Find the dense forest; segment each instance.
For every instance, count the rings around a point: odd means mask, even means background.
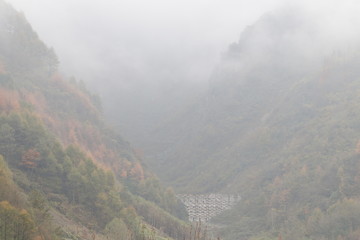
[[[171,189],[163,187],[155,175],[144,166],[141,154],[112,129],[108,127],[103,119],[100,98],[86,90],[84,83],[73,78],[67,79],[58,73],[58,61],[53,49],[47,47],[39,38],[23,15],[4,2],[0,1],[0,177],[0,240],[52,239],[183,239],[187,236],[189,228],[186,211]]]

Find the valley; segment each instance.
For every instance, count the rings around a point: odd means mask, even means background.
[[[328,15],[296,6],[285,6],[263,14],[260,18],[244,29],[236,42],[230,43],[214,68],[208,69],[208,78],[204,70],[209,62],[200,63],[198,79],[189,80],[185,70],[197,72],[193,62],[167,62],[162,58],[148,66],[133,56],[124,56],[132,68],[127,68],[114,58],[109,60],[104,52],[96,62],[113,63],[103,68],[82,55],[84,64],[94,64],[87,74],[91,80],[68,77],[60,69],[60,63],[55,50],[44,43],[23,14],[4,1],[0,0],[0,240],[215,240],[277,240],[281,239],[302,240],[356,240],[360,238],[360,46],[355,15],[350,22],[334,17],[329,25]],[[99,96],[91,83],[95,78],[99,87],[106,90]],[[122,47],[111,46],[110,40],[102,45],[110,45],[115,55]],[[167,53],[169,56],[182,50],[180,46]],[[150,68],[160,72],[147,74]],[[104,71],[98,69],[109,69],[117,65],[115,70]],[[173,43],[168,35],[166,42]],[[92,41],[98,41],[99,34]]]

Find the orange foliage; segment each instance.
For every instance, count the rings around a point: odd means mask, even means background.
[[[103,141],[103,135],[97,127],[90,124],[85,124],[76,119],[60,120],[56,118],[47,118],[49,125],[47,125],[61,136],[62,140],[65,145],[74,144],[80,147],[85,152],[86,152],[89,158],[93,159],[94,163],[103,169],[110,168],[116,173],[124,177],[132,176],[133,177],[140,180],[144,178],[144,172],[140,164],[136,164],[133,166],[126,160],[121,158],[114,150],[109,148]],[[77,97],[85,108],[90,112],[97,113],[98,111],[91,101],[88,95],[63,79],[61,75],[57,74],[54,74],[51,79],[58,87]],[[49,115],[49,109],[44,115]],[[142,152],[137,152],[138,157]],[[41,108],[36,110],[41,110],[45,108]],[[42,118],[44,120],[43,115]]]
[[[127,178],[128,175],[126,170],[124,169],[123,168],[120,172],[120,176],[123,178]]]
[[[144,180],[144,172],[142,166],[141,167],[140,163],[135,163],[130,171],[129,175],[131,176],[129,177],[134,177],[136,179],[140,181]]]
[[[115,174],[124,178],[130,177],[140,181],[144,180],[144,171],[140,163],[132,163],[119,155],[116,149],[110,148],[107,144],[103,142],[103,133],[98,127],[93,125],[84,123],[75,118],[62,119],[50,109],[44,96],[41,92],[30,92],[23,90],[18,92],[7,89],[0,88],[0,111],[6,111],[21,110],[20,102],[22,101],[26,103],[31,107],[33,114],[40,118],[46,125],[50,129],[61,138],[61,141],[64,146],[72,144],[77,146],[99,167],[105,170],[112,170]],[[98,114],[98,109],[93,105],[89,96],[74,86],[63,79],[59,74],[54,74],[51,79],[57,87],[66,91],[75,96],[81,103],[86,110],[92,113]],[[23,155],[21,159],[20,165],[31,170],[39,165],[40,153],[34,149],[29,149]],[[138,158],[142,158],[143,154],[142,150],[134,150],[134,155]],[[0,74],[6,72],[0,61]]]
[[[40,153],[34,149],[28,149],[22,156],[22,160],[20,164],[20,165],[30,169],[35,168],[37,167],[39,158],[40,158]]]
[[[97,110],[92,103],[88,95],[82,92],[68,82],[63,80],[63,78],[60,74],[56,73],[58,74],[54,74],[51,79],[53,81],[57,84],[59,88],[66,90],[68,92],[73,94],[78,97],[79,100],[81,101],[85,108],[86,108],[90,111],[94,112],[98,112]]]
[[[92,159],[96,165],[106,170],[110,169],[116,174],[124,178],[131,177],[138,180],[144,180],[144,171],[140,163],[132,164],[126,159],[120,157],[116,150],[110,148],[103,141],[103,133],[97,127],[90,124],[85,124],[74,118],[61,119],[50,110],[44,95],[40,92],[30,92],[23,90],[19,93],[9,90],[0,88],[0,111],[10,111],[20,109],[20,99],[28,104],[33,108],[33,113],[37,116],[58,136],[60,136],[62,144],[65,146],[71,144],[76,145]],[[63,79],[59,74],[54,74],[51,80],[55,83],[58,88],[63,89],[78,98],[86,110],[97,114],[98,110],[92,103],[90,97],[85,93]],[[39,157],[39,153],[35,149],[31,149],[22,155],[21,165],[27,168],[33,168],[37,167]],[[140,159],[143,155],[142,150],[135,150],[134,155]],[[2,71],[0,62],[0,73]]]
[[[46,100],[43,95],[39,93],[29,92],[22,92],[23,100],[33,106],[37,111],[37,112],[41,114],[41,116],[47,116],[46,112],[48,107],[47,108]]]
[[[102,143],[103,144],[98,145],[96,149],[94,149],[94,157],[98,159],[105,159],[106,155],[107,157],[108,150],[106,146]]]
[[[96,164],[98,167],[106,171],[107,172],[111,172],[112,170],[112,168],[108,166],[103,163],[100,163]]]
[[[7,89],[0,88],[0,110],[2,110],[7,112],[20,109],[19,99],[19,95],[15,92],[10,90],[5,90]]]
[[[115,172],[119,172],[120,170],[120,176],[124,178],[127,178],[129,176],[128,171],[129,171],[131,167],[131,163],[127,160],[125,159],[121,162],[123,164],[119,165],[119,164],[113,169]]]
[[[33,240],[44,240],[44,238],[42,236],[38,235],[34,237]]]

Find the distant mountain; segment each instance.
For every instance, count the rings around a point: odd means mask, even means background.
[[[154,140],[164,140],[154,147],[159,155],[154,155],[154,161],[150,161],[151,166],[167,167],[174,169],[167,171],[157,171],[163,178],[181,189],[198,192],[224,188],[228,181],[224,179],[218,179],[216,172],[223,167],[227,169],[223,152],[229,152],[229,148],[251,134],[258,125],[263,123],[267,117],[283,100],[295,83],[321,67],[322,59],[318,54],[314,39],[318,39],[316,32],[308,29],[315,28],[302,13],[293,10],[289,12],[264,15],[257,23],[247,28],[242,35],[238,43],[231,44],[220,65],[215,69],[210,81],[210,86],[207,93],[189,107],[166,121],[153,132]],[[214,173],[209,173],[207,169],[214,169]],[[182,169],[174,174],[175,169]],[[188,185],[195,188],[189,190]],[[159,159],[164,160],[159,165]],[[205,186],[208,182],[209,189]],[[232,157],[229,161],[233,161]],[[233,174],[225,174],[229,176]]]
[[[133,149],[131,145],[106,125],[102,118],[101,104],[99,98],[87,91],[83,83],[72,79],[65,79],[57,71],[58,61],[54,51],[44,45],[21,13],[16,12],[8,3],[0,1],[0,177],[0,239],[154,239],[172,238],[181,240],[186,236],[188,225],[180,219],[186,219],[185,210],[171,189],[165,189],[156,177],[143,165],[140,153]]]
[[[155,139],[163,139],[162,144],[152,145],[155,153],[149,163],[162,179],[183,192],[216,192],[241,193],[242,200],[235,209],[214,220],[226,227],[222,231],[226,239],[358,239],[360,231],[359,153],[360,115],[359,101],[360,81],[360,46],[339,45],[326,37],[312,17],[304,11],[293,9],[283,9],[265,15],[257,22],[244,31],[239,41],[231,46],[211,78],[209,90],[202,99],[166,122],[153,133]]]

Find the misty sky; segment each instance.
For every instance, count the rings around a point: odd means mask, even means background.
[[[134,70],[152,68],[157,69],[157,64],[169,69],[179,65],[185,67],[194,78],[203,78],[217,60],[221,52],[225,51],[229,43],[236,41],[244,27],[252,23],[265,12],[275,8],[279,5],[280,0],[247,0],[243,1],[225,0],[184,0],[180,1],[170,0],[155,0],[151,1],[143,0],[94,0],[90,1],[80,0],[9,0],[18,10],[22,10],[40,36],[49,46],[53,46],[59,56],[63,66],[69,74],[88,78],[83,72],[83,68],[97,69],[101,71],[107,71],[108,62],[118,62],[125,72]]]
[[[308,6],[313,10],[327,12],[330,22],[334,15],[337,18],[347,17],[358,10],[359,3],[353,0],[349,1],[313,1],[267,0],[124,0],[6,0],[19,10],[23,11],[28,19],[47,45],[54,47],[67,73],[82,78],[89,77],[83,69],[90,69],[95,72],[112,71],[113,63],[118,63],[117,68],[122,69],[124,73],[137,71],[140,77],[149,71],[163,71],[165,67],[172,71],[181,71],[185,78],[204,79],[210,73],[210,69],[218,60],[220,55],[231,42],[237,41],[243,28],[253,23],[264,13],[289,3],[299,2]]]
[[[252,24],[262,15],[285,4],[299,2],[312,10],[326,12],[329,16],[329,22],[333,17],[338,18],[347,17],[349,12],[356,13],[359,5],[356,1],[308,1],[272,0],[127,0],[6,0],[19,10],[23,11],[28,19],[47,45],[54,47],[60,59],[62,67],[67,74],[83,78],[101,77],[104,72],[114,71],[114,68],[123,72],[122,81],[147,77],[156,79],[163,70],[165,79],[169,73],[178,73],[179,77],[193,81],[206,79],[212,67],[219,59],[221,53],[225,51],[229,44],[238,40],[241,32],[246,26]],[[333,22],[330,27],[337,23]]]

